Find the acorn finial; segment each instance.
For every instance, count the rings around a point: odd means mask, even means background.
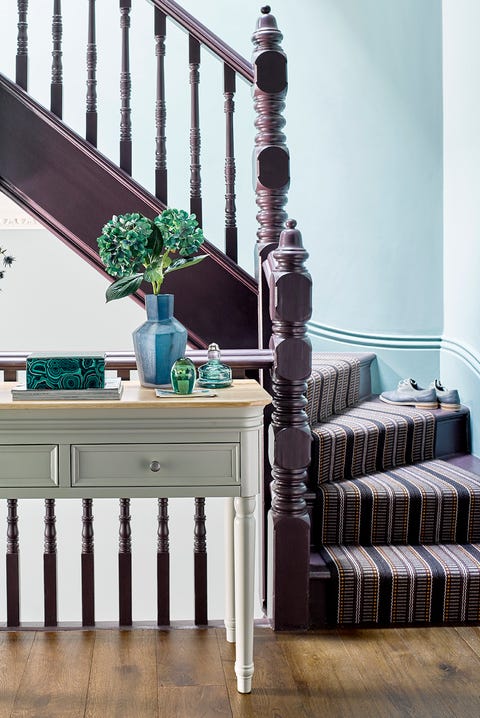
[[[286,220],[286,228],[280,233],[279,242],[279,248],[284,249],[296,249],[303,248],[302,237],[300,230],[296,229],[297,223],[295,219],[290,218]]]

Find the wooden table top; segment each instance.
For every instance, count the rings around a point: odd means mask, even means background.
[[[87,409],[100,408],[186,408],[190,407],[211,408],[229,408],[255,406],[265,406],[271,403],[271,397],[255,380],[249,379],[233,380],[232,386],[221,389],[215,389],[216,396],[212,397],[204,396],[189,396],[175,395],[156,398],[155,389],[142,387],[137,381],[123,381],[123,393],[120,400],[56,400],[13,401],[11,395],[11,389],[19,384],[15,382],[0,382],[0,408],[19,409],[27,410],[61,408],[65,409],[74,407]]]

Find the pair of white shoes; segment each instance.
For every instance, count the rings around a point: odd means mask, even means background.
[[[461,407],[458,390],[454,389],[446,389],[441,383],[439,379],[434,380],[427,389],[422,389],[413,378],[407,378],[399,382],[396,390],[384,392],[379,397],[383,402],[399,405],[413,406],[419,408],[433,409],[439,406],[443,409],[453,411],[458,411]]]

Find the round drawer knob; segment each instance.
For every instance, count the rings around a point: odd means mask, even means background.
[[[150,463],[150,470],[153,472],[157,472],[160,470],[161,466],[160,462],[159,462],[155,460]]]

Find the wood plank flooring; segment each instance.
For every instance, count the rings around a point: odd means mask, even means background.
[[[127,630],[109,629],[56,631],[0,632],[0,718],[319,718],[325,716],[329,718],[472,718],[480,715],[480,627],[458,627],[338,630],[313,632],[306,634],[276,634],[263,626],[256,629],[254,690],[250,696],[237,694],[234,676],[234,647],[224,641],[224,631],[219,628],[200,629],[174,628],[170,630],[141,629]]]

